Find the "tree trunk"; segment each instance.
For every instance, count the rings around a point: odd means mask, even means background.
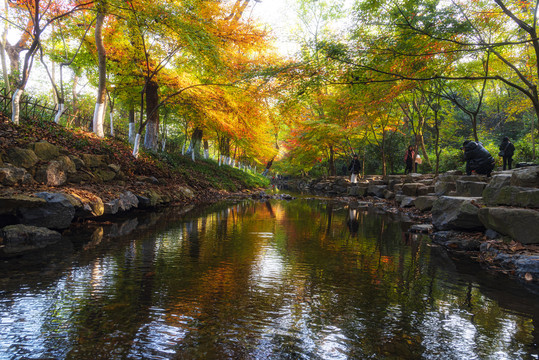
[[[157,151],[158,146],[159,126],[159,113],[158,109],[159,99],[158,88],[159,88],[157,83],[153,81],[149,81],[146,87],[146,111],[147,121],[144,145],[145,148]]]
[[[267,164],[265,169],[263,173],[261,174],[266,177],[269,172],[269,170],[271,167],[275,158],[274,156]]]
[[[82,123],[81,125],[80,119],[78,115],[79,114],[78,101],[78,95],[76,89],[78,84],[79,78],[75,71],[74,79],[73,77],[72,97],[74,124],[75,127],[81,127]]]
[[[132,104],[129,110],[129,116],[128,114],[129,120],[129,136],[128,134],[129,143],[134,144],[136,131],[135,116],[135,112],[134,107]]]
[[[2,65],[2,72],[4,81],[4,85],[8,94],[12,93],[11,92],[11,86],[8,72],[7,68],[6,55],[6,47],[7,43],[8,25],[9,25],[8,18],[8,0],[4,0],[4,12],[5,10],[4,17],[5,17],[4,22],[4,29],[2,34],[2,38],[0,41],[0,53]]]
[[[200,149],[202,141],[203,134],[203,130],[198,127],[196,127],[192,134],[190,144],[186,154],[191,154],[197,157],[200,157]]]
[[[104,3],[102,0],[98,5],[98,11],[95,32],[95,39],[98,56],[98,64],[99,78],[95,109],[93,119],[93,132],[99,137],[104,137],[104,130],[103,128],[105,113],[106,85],[106,52],[103,41],[102,35],[102,31],[105,15]]]
[[[330,145],[329,148],[330,155],[328,160],[329,172],[330,176],[336,176],[336,169],[334,159],[334,149],[332,145]]]
[[[204,158],[207,159],[209,158],[209,144],[207,139],[204,139]]]

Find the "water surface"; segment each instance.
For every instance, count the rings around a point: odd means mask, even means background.
[[[68,359],[532,359],[538,359],[539,310],[537,295],[506,277],[488,273],[465,257],[447,253],[426,239],[406,233],[408,224],[367,209],[310,200],[222,203],[200,211],[181,213],[174,210],[128,219],[122,224],[97,224],[89,228],[72,229],[62,244],[40,256],[29,256],[2,261],[0,287],[0,359],[43,358]]]

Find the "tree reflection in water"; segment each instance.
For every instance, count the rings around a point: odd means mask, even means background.
[[[23,265],[23,258],[4,262],[0,302],[0,358],[44,357],[85,359],[94,358],[124,359],[129,358],[279,359],[284,358],[332,359],[395,358],[405,359],[476,358],[531,358],[537,355],[538,306],[535,295],[514,282],[483,271],[479,266],[430,244],[427,238],[403,232],[408,226],[366,209],[319,201],[259,202],[224,203],[185,214],[168,210],[149,221],[142,216],[135,222],[142,225],[137,231],[108,239],[105,230],[100,230],[100,241],[95,241],[95,229],[79,232],[89,235],[85,244],[76,243],[67,259],[55,262],[50,259]]]

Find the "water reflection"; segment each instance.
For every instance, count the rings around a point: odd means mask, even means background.
[[[4,276],[0,282],[0,358],[133,359],[363,359],[367,358],[432,359],[520,359],[537,358],[538,305],[535,296],[511,281],[485,273],[475,264],[430,245],[427,239],[403,232],[407,225],[375,213],[367,207],[348,207],[341,204],[298,200],[289,202],[244,202],[233,204],[218,204],[201,212],[177,213],[173,211],[127,220],[121,224],[94,224],[91,228],[72,231],[66,255],[53,262],[50,253],[44,262],[9,259],[1,264]]]

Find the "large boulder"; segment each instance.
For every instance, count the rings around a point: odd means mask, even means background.
[[[421,211],[426,211],[431,210],[434,204],[434,202],[439,198],[436,196],[418,196],[415,200],[414,204],[417,209]]]
[[[66,183],[67,179],[67,175],[61,162],[54,160],[49,162],[49,163],[38,168],[36,172],[35,179],[37,182],[45,184],[51,186],[60,186]]]
[[[100,169],[96,169],[93,173],[100,181],[104,182],[108,182],[114,180],[117,174],[117,173],[112,170],[108,169],[104,169],[98,168]]]
[[[496,207],[486,207],[479,210],[479,218],[486,228],[492,229],[501,234],[508,235],[513,239],[523,244],[539,244],[539,211],[531,209]]]
[[[77,172],[77,168],[74,162],[70,157],[65,155],[60,155],[57,160],[60,162],[64,171],[69,174],[73,174]]]
[[[41,206],[28,208],[26,207],[20,208],[18,212],[21,223],[28,225],[40,227],[45,227],[53,229],[64,229],[69,227],[75,215],[75,208],[65,194],[59,193],[42,192],[34,195],[46,201],[46,203]]]
[[[87,167],[92,168],[104,167],[108,166],[106,161],[107,157],[104,155],[82,154],[82,160]]]
[[[425,186],[421,183],[404,183],[401,190],[402,190],[403,194],[409,196],[417,196],[418,190],[418,188]]]
[[[377,196],[375,197],[383,198],[384,196],[384,192],[387,188],[387,185],[373,184],[369,184],[367,190],[367,194],[371,196]]]
[[[486,204],[495,204],[495,200],[498,196],[500,191],[504,188],[510,185],[512,175],[507,173],[500,173],[493,176],[491,180],[488,184],[484,189],[482,195],[483,199]]]
[[[127,191],[120,196],[118,205],[120,211],[127,211],[138,207],[138,203],[139,203],[137,196],[132,193],[133,192]]]
[[[18,209],[23,208],[29,209],[44,206],[47,201],[41,198],[24,195],[18,195],[10,195],[12,196],[5,195],[0,197],[0,215],[16,215]]]
[[[34,152],[39,159],[45,161],[50,161],[56,159],[60,154],[60,149],[54,145],[51,144],[45,141],[42,141],[31,144],[30,147]]]
[[[494,206],[503,205],[530,208],[539,208],[539,188],[512,186],[513,180],[512,173],[501,173],[494,176],[489,184],[485,188],[483,192],[483,197],[484,203],[490,206]],[[514,183],[522,183],[517,181]]]
[[[456,190],[456,183],[458,176],[453,173],[446,173],[439,175],[436,179],[434,186],[434,190],[437,195],[446,195],[450,192]]]
[[[27,169],[27,170],[33,167],[39,160],[39,159],[33,151],[29,149],[24,149],[16,147],[15,148],[11,148],[7,150],[7,162],[10,163],[16,167],[21,167]]]
[[[75,208],[75,217],[80,218],[87,218],[96,217],[100,216],[104,214],[104,205],[101,198],[95,195],[83,197],[76,194],[65,194],[68,199],[72,204]]]
[[[3,227],[0,231],[3,239],[3,246],[2,250],[4,254],[14,254],[37,249],[43,248],[49,245],[57,242],[61,240],[61,233],[42,227],[29,226],[20,224]]]
[[[524,187],[539,188],[539,166],[529,166],[531,167],[526,167],[513,170],[511,178],[511,186]]]
[[[6,186],[11,186],[24,184],[28,184],[33,182],[33,177],[23,168],[19,168],[14,166],[10,164],[5,164],[0,167],[0,184]]]
[[[441,196],[434,202],[432,210],[432,218],[434,227],[439,230],[482,230],[484,227],[478,216],[479,206],[477,203],[482,199],[477,197],[463,197]]]
[[[481,197],[484,189],[487,184],[486,182],[472,181],[461,180],[457,180],[456,185],[456,191],[458,196],[475,197]]]

